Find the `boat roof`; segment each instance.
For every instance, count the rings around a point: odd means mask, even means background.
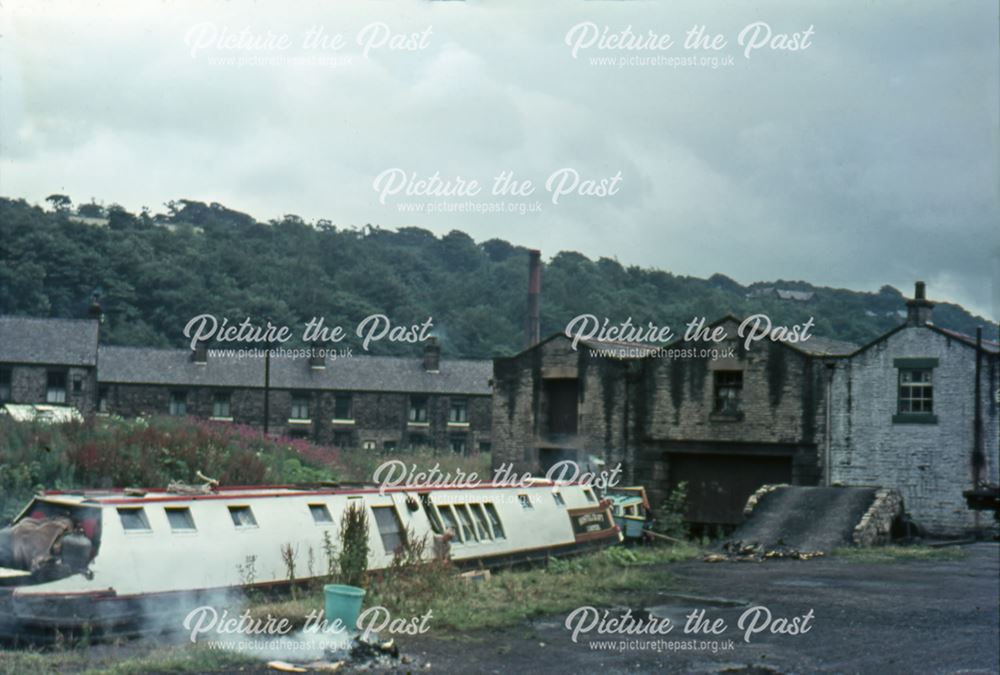
[[[206,488],[203,492],[154,488],[146,490],[133,488],[92,490],[42,491],[35,497],[46,502],[71,506],[79,505],[94,506],[139,505],[146,503],[195,501],[218,499],[253,499],[273,497],[322,495],[358,495],[384,493],[413,493],[437,491],[492,489],[522,490],[543,487],[563,487],[583,483],[558,483],[548,480],[532,479],[528,485],[487,483],[475,485],[450,485],[442,483],[416,484],[381,488],[375,484],[331,484],[297,485],[235,486]]]

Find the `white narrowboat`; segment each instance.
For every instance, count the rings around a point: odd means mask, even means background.
[[[289,584],[288,551],[294,556],[296,582],[327,575],[329,542],[336,546],[343,513],[354,503],[369,513],[369,570],[387,568],[405,536],[427,537],[427,555],[431,555],[433,539],[450,539],[450,558],[457,566],[496,567],[580,552],[620,542],[621,534],[612,517],[610,504],[586,485],[535,481],[525,488],[489,484],[473,487],[398,487],[381,490],[374,486],[272,486],[212,488],[196,494],[158,490],[43,492],[36,496],[10,526],[0,531],[0,635],[31,635],[59,629],[87,629],[96,632],[133,632],[153,616],[162,616],[241,589]]]

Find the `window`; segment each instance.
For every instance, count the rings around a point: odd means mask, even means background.
[[[220,391],[213,394],[213,411],[212,416],[218,418],[230,418],[231,416],[230,406],[231,396],[230,392],[224,392]]]
[[[565,506],[565,502],[560,492],[554,490],[553,497],[555,502],[557,506]]]
[[[493,538],[491,532],[489,524],[480,504],[473,504],[469,507],[474,517],[477,531],[480,540],[489,540]]]
[[[908,414],[929,415],[933,413],[933,396],[932,369],[899,369],[898,414]]]
[[[196,529],[192,515],[188,507],[166,507],[165,512],[172,531],[195,531]]]
[[[479,539],[474,529],[471,517],[468,511],[468,507],[464,504],[454,505],[455,510],[458,514],[462,526],[463,538],[468,543],[477,542]]]
[[[148,531],[151,529],[149,523],[142,507],[136,508],[119,508],[117,509],[124,531]]]
[[[291,400],[291,408],[290,419],[299,420],[309,420],[309,398],[307,395],[299,394],[293,394]]]
[[[433,532],[438,535],[443,534],[444,530],[440,517],[431,501],[428,493],[420,493],[420,499],[421,503],[428,517]]]
[[[173,391],[171,394],[169,410],[170,415],[177,416],[183,416],[187,414],[186,402],[187,402],[187,391]]]
[[[408,435],[410,450],[428,446],[428,439],[426,435],[421,433],[412,433]]]
[[[410,401],[408,421],[412,424],[426,424],[428,421],[428,400],[426,396],[411,396]]]
[[[591,502],[598,502],[592,490],[588,488],[589,489],[584,489],[584,494],[587,500]]]
[[[450,448],[453,453],[462,455],[466,454],[467,444],[467,437],[464,435],[454,435],[450,437]]]
[[[334,399],[334,419],[339,420],[353,420],[352,407],[352,396],[348,393],[337,393]]]
[[[248,528],[257,527],[257,522],[249,506],[230,506],[229,511],[234,525],[238,528]]]
[[[66,395],[67,375],[65,371],[49,371],[47,375],[47,385],[46,402],[51,403],[66,403]]]
[[[309,504],[309,509],[315,523],[320,524],[332,524],[333,520],[327,506],[324,504]]]
[[[485,510],[493,529],[494,538],[499,540],[501,539],[505,539],[505,533],[500,519],[494,505],[488,502],[485,506]]]
[[[83,390],[83,376],[79,374],[73,375],[73,393],[81,393]]]
[[[335,431],[333,437],[333,445],[338,448],[348,448],[353,447],[354,443],[353,438],[353,433],[350,431]]]
[[[449,417],[449,424],[465,424],[468,422],[467,411],[468,404],[466,398],[452,398],[450,402]]]
[[[451,506],[445,505],[437,507],[447,529],[448,530],[452,531],[459,542],[463,541],[459,526],[458,525],[457,520],[452,510]]]
[[[487,453],[491,452],[491,443],[487,441],[480,441],[479,444],[479,453]]]
[[[401,523],[394,507],[374,507],[372,508],[386,554],[392,554],[405,543],[405,535],[402,530]]]
[[[97,411],[103,413],[107,413],[109,409],[108,399],[109,389],[107,385],[101,385],[98,389]]]
[[[534,508],[528,495],[526,494],[521,494],[517,497],[523,509],[532,509]]]
[[[388,452],[397,450],[398,444],[397,440],[387,440],[383,442],[383,449]]]
[[[727,415],[735,415],[740,412],[743,383],[743,371],[714,371],[715,393],[715,412]]]
[[[8,368],[0,368],[0,402],[10,401],[12,397],[12,371]]]
[[[368,451],[374,451],[376,448],[376,441],[372,440],[366,440],[362,442],[362,449]]]

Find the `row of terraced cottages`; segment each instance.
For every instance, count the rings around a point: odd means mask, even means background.
[[[624,484],[643,483],[655,504],[682,481],[687,486],[690,521],[714,529],[740,524],[747,497],[764,483],[873,485],[899,488],[913,520],[930,533],[955,534],[992,525],[992,517],[969,510],[962,492],[980,484],[998,482],[998,344],[935,327],[923,285],[919,283],[904,323],[864,346],[813,338],[798,344],[764,341],[747,346],[736,335],[739,320],[729,316],[713,324],[724,327],[727,339],[716,345],[675,344],[659,351],[640,345],[581,342],[576,350],[567,336],[557,334],[515,356],[494,360],[493,461],[513,463],[518,471],[543,472],[563,459],[622,466]],[[705,355],[681,350],[706,348]]]
[[[440,348],[433,340],[425,345],[422,358],[355,356],[350,358],[273,356],[222,350],[157,349],[98,345],[98,320],[44,319],[0,316],[0,403],[71,405],[84,414],[195,416],[223,423],[252,425],[276,434],[306,438],[335,447],[390,451],[429,447],[464,454],[489,451],[491,434],[490,361],[441,359]]]

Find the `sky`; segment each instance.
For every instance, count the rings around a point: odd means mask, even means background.
[[[742,283],[786,278],[873,292],[887,283],[909,294],[916,279],[926,280],[930,299],[958,302],[979,315],[1000,319],[1000,201],[998,197],[998,11],[996,2],[545,2],[298,2],[292,15],[281,2],[18,2],[3,0],[0,18],[0,194],[42,204],[50,193],[161,213],[167,200],[183,198],[219,203],[266,221],[289,213],[342,226],[423,227],[441,235],[458,228],[480,241],[496,237],[542,250],[547,259],[563,249],[698,277],[722,273]]]

